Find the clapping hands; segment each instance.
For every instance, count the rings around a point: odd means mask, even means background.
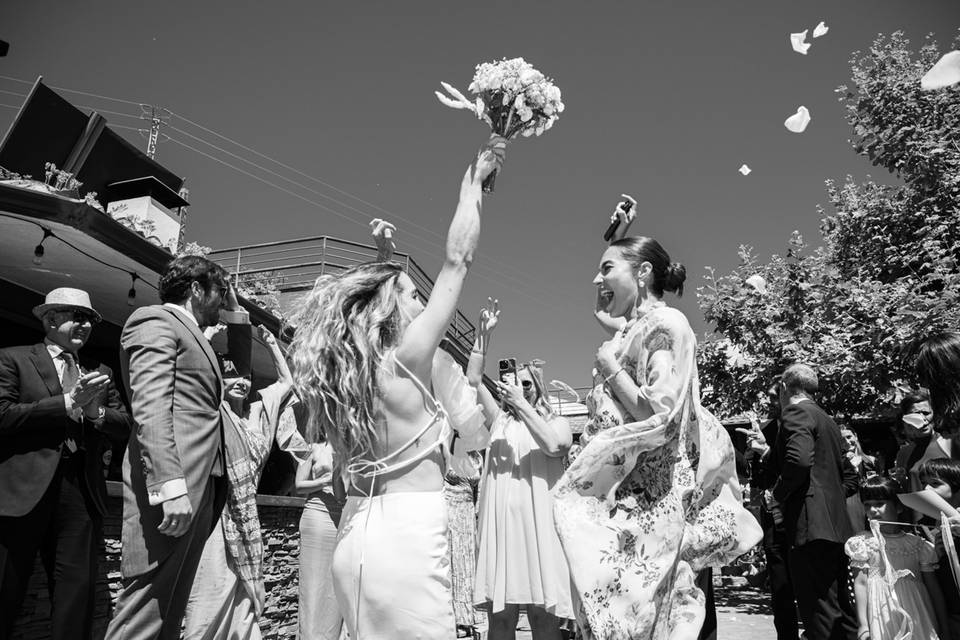
[[[745,414],[749,418],[751,425],[749,428],[736,428],[735,431],[745,435],[747,439],[747,444],[750,449],[758,454],[763,455],[768,451],[770,447],[765,438],[762,432],[758,418],[755,412],[751,411]]]

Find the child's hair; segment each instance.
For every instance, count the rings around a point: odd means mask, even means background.
[[[897,482],[891,478],[880,476],[873,476],[866,479],[861,486],[859,494],[862,502],[873,501],[892,501],[897,502],[897,497],[899,486]]]
[[[960,490],[960,461],[949,459],[951,458],[937,458],[927,460],[921,463],[918,468],[918,473],[921,484],[924,485],[930,484],[929,480],[938,480],[948,485],[953,492]]]

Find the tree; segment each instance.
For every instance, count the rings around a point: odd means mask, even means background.
[[[867,54],[855,53],[851,61],[853,86],[837,89],[853,130],[852,148],[901,180],[901,184],[883,185],[869,179],[859,183],[848,175],[842,185],[826,181],[832,213],[821,212],[821,246],[812,251],[795,231],[784,254],[763,263],[749,247],[740,247],[740,263],[730,274],[719,276],[711,269],[697,299],[715,334],[701,344],[699,356],[705,402],[724,417],[763,406],[769,381],[792,361],[813,363],[820,374],[823,404],[833,413],[888,415],[912,380],[911,346],[934,330],[960,326],[960,86],[924,93],[918,80],[941,56],[930,35],[915,55],[899,31],[888,37],[878,37]],[[956,36],[953,48],[960,48],[960,35]]]

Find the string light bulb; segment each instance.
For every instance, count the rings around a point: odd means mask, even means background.
[[[44,243],[46,239],[53,236],[53,232],[44,227],[43,230],[43,237],[40,242],[34,249],[33,265],[40,266],[42,263],[45,252]]]
[[[131,279],[131,287],[128,292],[127,302],[128,306],[134,306],[136,297],[136,291],[135,287],[138,276],[136,273],[130,273]]]

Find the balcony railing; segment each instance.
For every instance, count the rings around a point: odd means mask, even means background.
[[[311,237],[230,248],[214,251],[208,257],[222,266],[237,279],[261,276],[281,292],[280,304],[286,311],[300,295],[312,288],[317,278],[323,275],[339,273],[355,265],[375,260],[377,256],[376,247],[328,236]],[[447,337],[459,351],[470,352],[475,338],[475,326],[458,309],[447,331]],[[408,253],[395,252],[393,260],[404,265],[405,270],[425,300],[430,297],[434,282]]]

